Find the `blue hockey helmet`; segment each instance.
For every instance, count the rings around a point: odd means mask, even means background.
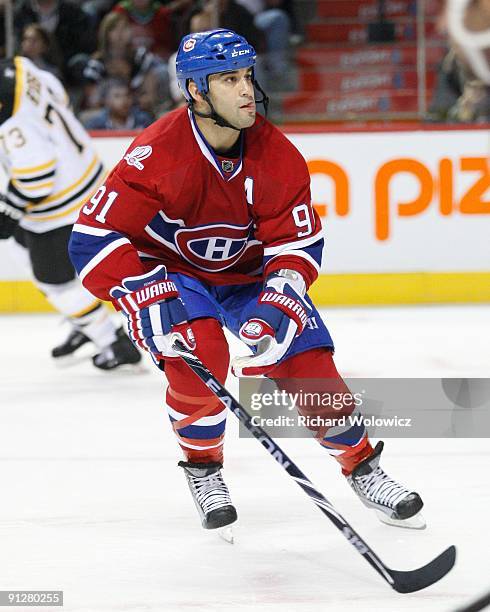
[[[183,37],[176,56],[176,72],[179,86],[187,100],[191,102],[191,96],[187,87],[187,83],[190,78],[195,82],[200,93],[204,95],[208,94],[208,78],[211,74],[253,67],[256,61],[256,51],[244,38],[231,30],[223,29],[214,30],[189,34]]]

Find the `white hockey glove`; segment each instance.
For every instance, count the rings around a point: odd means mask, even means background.
[[[9,201],[5,195],[0,194],[0,240],[10,238],[15,231],[20,221],[24,215],[24,209],[21,207],[16,205]]]
[[[241,327],[239,333],[240,339],[254,350],[254,355],[235,358],[232,363],[232,372],[237,376],[258,376],[265,375],[284,357],[295,338],[302,333],[307,322],[311,308],[304,298],[306,287],[303,277],[297,271],[285,269],[272,273],[266,280],[263,291],[258,297],[257,304]]]
[[[110,295],[114,300],[116,308],[123,311],[128,321],[128,332],[135,345],[151,353],[155,361],[165,357],[179,357],[171,347],[176,334],[189,349],[193,350],[195,346],[193,333],[187,321],[187,314],[178,292],[176,285],[168,279],[165,267],[161,264],[148,273],[140,276],[128,277],[122,280],[121,285],[111,288]]]

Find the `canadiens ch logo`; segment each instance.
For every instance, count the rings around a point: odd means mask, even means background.
[[[192,38],[190,38],[185,42],[183,46],[183,50],[184,52],[188,52],[194,49],[196,42],[196,40]]]
[[[234,226],[222,224],[207,225],[200,228],[180,229],[175,232],[175,243],[179,252],[189,263],[202,270],[214,272],[218,272],[231,267],[240,259],[248,247],[252,244],[249,240],[251,225],[245,226]]]
[[[241,334],[251,339],[256,339],[260,337],[263,333],[265,328],[261,321],[256,320],[252,320],[246,324],[241,331]]]
[[[141,162],[152,154],[152,147],[148,145],[149,146],[139,146],[134,149],[123,158],[128,164],[128,165],[136,167],[139,170],[143,170],[144,166]]]

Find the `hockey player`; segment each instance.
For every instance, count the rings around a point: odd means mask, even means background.
[[[30,268],[35,283],[53,306],[71,322],[71,331],[66,341],[53,349],[52,356],[57,359],[71,354],[91,340],[97,348],[92,364],[101,369],[108,370],[124,364],[138,362],[141,356],[122,329],[117,329],[103,304],[85,289],[77,278],[68,254],[68,243],[73,223],[78,216],[80,207],[103,180],[103,167],[87,134],[69,109],[67,96],[61,84],[52,74],[40,70],[26,58],[0,61],[0,160],[7,174],[8,184],[0,200],[0,239],[13,238],[16,257]]]
[[[237,515],[221,473],[226,410],[202,382],[194,378],[172,349],[172,335],[177,332],[222,383],[228,373],[229,351],[222,327],[227,327],[256,352],[250,356],[236,358],[231,367],[237,376],[265,375],[275,379],[314,378],[336,379],[343,385],[332,358],[333,345],[329,332],[306,292],[317,276],[323,249],[320,221],[311,204],[309,175],[304,159],[284,135],[256,111],[255,88],[266,103],[267,99],[254,77],[255,51],[245,39],[231,31],[221,29],[188,35],[182,39],[176,58],[177,78],[189,105],[160,119],[139,136],[93,198],[84,207],[71,237],[70,254],[84,285],[102,300],[111,300],[127,317],[131,337],[160,363],[168,379],[167,411],[187,461],[181,462],[204,528],[216,528],[232,523]],[[382,442],[373,450],[362,425],[324,434],[319,442],[339,463],[344,474],[361,500],[399,524],[418,513],[423,504],[418,494],[393,481],[379,466]]]

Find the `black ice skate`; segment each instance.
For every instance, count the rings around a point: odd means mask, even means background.
[[[194,463],[181,461],[178,465],[184,469],[188,484],[204,529],[216,529],[225,527],[237,521],[237,513],[235,508],[232,504],[228,489],[221,474],[222,464],[217,462],[207,463]],[[229,542],[229,536],[223,535]]]
[[[347,478],[349,483],[362,502],[368,507],[376,510],[378,518],[384,523],[397,526],[420,529],[425,527],[425,520],[418,514],[424,504],[418,493],[409,490],[388,476],[379,466],[380,456],[384,446],[384,442],[378,442],[371,455],[362,461]]]
[[[52,349],[51,354],[53,358],[58,358],[67,357],[74,354],[78,349],[90,341],[90,339],[78,329],[73,328],[65,341]]]
[[[141,355],[124,331],[122,327],[116,331],[117,340],[115,341],[92,358],[93,365],[98,368],[104,370],[112,370],[123,365],[133,365],[141,362]]]

